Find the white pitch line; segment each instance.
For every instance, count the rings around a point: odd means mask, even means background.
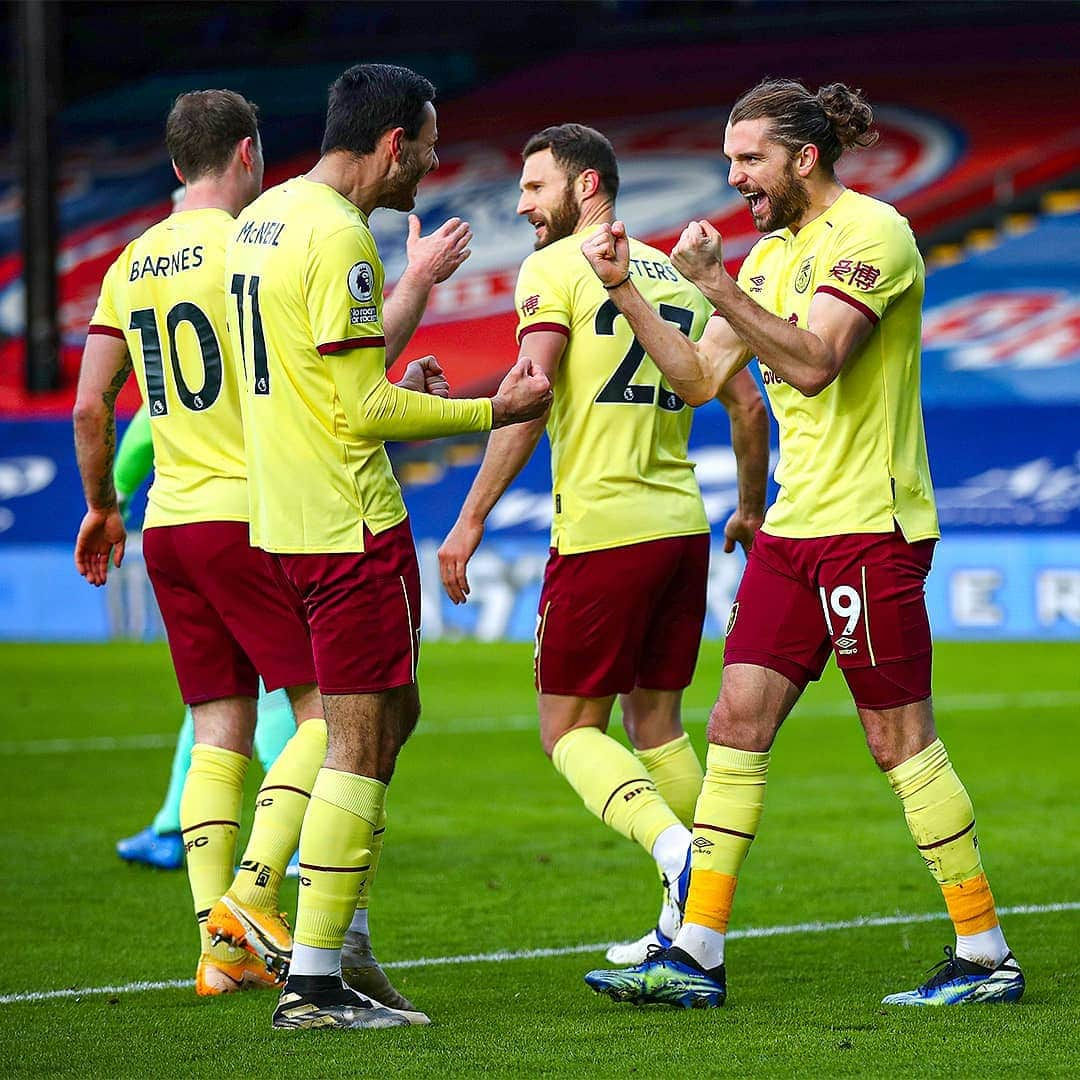
[[[0,756],[32,754],[56,754],[172,748],[176,740],[176,734],[147,734],[128,736],[105,736],[76,739],[30,740],[0,742]],[[933,699],[936,710],[941,713],[1019,710],[1027,708],[1064,708],[1080,704],[1080,691],[1030,691],[1015,694],[995,693],[938,696]],[[420,723],[415,735],[466,735],[535,730],[538,722],[534,714],[500,717],[478,717]],[[796,716],[817,717],[855,714],[851,700],[822,702],[803,702],[796,707]],[[683,720],[694,725],[708,718],[709,708],[683,709]]]
[[[62,990],[27,992],[0,996],[0,1004],[35,1002],[58,999],[117,994],[127,992],[142,992],[165,989],[182,989],[194,987],[194,979],[177,979],[161,981],[139,981],[117,986],[94,987],[82,989],[71,988]]]
[[[167,734],[151,734],[113,737],[107,736],[72,739],[35,740],[0,742],[0,755],[55,754],[77,753],[101,751],[156,749],[170,748],[176,745],[177,733]]]
[[[910,925],[947,920],[948,916],[943,912],[871,916],[842,921],[805,923],[733,930],[727,934],[728,940],[755,939],[881,927]],[[570,946],[431,957],[383,963],[384,968],[399,969],[485,963],[495,963],[603,952],[610,948],[613,941]],[[155,981],[143,981],[111,986],[23,992],[0,996],[0,1005],[24,1003],[169,989],[184,989],[194,986],[194,979]],[[1080,911],[1080,901],[1033,905],[1024,905],[997,909],[1000,916],[1013,916]]]

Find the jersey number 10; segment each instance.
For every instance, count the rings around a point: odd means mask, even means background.
[[[173,306],[165,316],[171,368],[178,396],[183,406],[194,412],[203,411],[214,404],[222,389],[222,358],[218,340],[209,318],[197,305],[184,301]],[[129,328],[140,333],[146,382],[147,406],[151,418],[165,416],[168,412],[162,344],[154,309],[146,308],[131,312]],[[204,371],[203,386],[197,391],[191,390],[184,379],[177,350],[177,329],[185,322],[191,325],[198,339]]]

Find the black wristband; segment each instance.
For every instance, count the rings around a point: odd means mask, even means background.
[[[620,287],[630,281],[631,274],[628,272],[625,278],[613,285],[603,285],[603,288],[610,291]]]

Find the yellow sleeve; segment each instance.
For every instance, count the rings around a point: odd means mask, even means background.
[[[118,311],[115,297],[116,285],[122,274],[121,264],[126,253],[127,248],[109,268],[103,280],[98,302],[88,328],[88,334],[100,333],[123,339],[125,327]]]
[[[572,323],[570,297],[561,276],[553,273],[552,258],[539,258],[539,252],[525,259],[519,272],[515,292],[515,304],[519,317],[517,335],[518,343],[529,332],[541,330],[562,333],[568,337]]]
[[[818,285],[815,292],[833,296],[855,307],[876,325],[891,301],[904,292],[918,277],[919,256],[913,235],[905,220],[898,218],[894,221],[880,222],[853,221],[843,225],[828,253],[828,266],[819,270]]]
[[[358,438],[386,441],[413,441],[490,430],[493,422],[492,399],[450,399],[400,388],[388,380],[381,359],[375,364],[371,352],[352,349],[327,355],[328,371],[335,384],[351,431]]]
[[[492,426],[491,399],[448,399],[398,388],[385,377],[385,342],[382,323],[383,269],[373,237],[364,228],[347,228],[330,235],[312,250],[306,276],[307,303],[314,343],[326,361],[327,369],[337,389],[351,432],[359,438],[387,441],[410,441],[487,430]]]
[[[369,348],[383,352],[385,347],[382,322],[384,272],[373,237],[366,229],[358,226],[339,229],[311,248],[305,275],[305,294],[314,344],[322,355],[358,348]]]

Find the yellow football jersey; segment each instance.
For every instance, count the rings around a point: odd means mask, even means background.
[[[848,359],[835,381],[815,397],[804,396],[761,362],[762,378],[780,430],[779,495],[766,514],[764,529],[777,536],[800,538],[864,532],[891,532],[897,522],[909,542],[940,536],[930,474],[920,398],[921,316],[925,277],[924,265],[909,224],[892,206],[847,189],[827,211],[794,234],[787,228],[759,239],[740,269],[739,285],[766,310],[806,329],[811,301],[818,292],[833,296],[861,311],[874,325],[869,337]]]
[[[554,399],[547,426],[552,455],[553,509],[552,544],[561,555],[598,550],[661,538],[709,532],[709,524],[687,449],[693,411],[672,390],[640,344],[579,248],[592,229],[585,229],[531,254],[521,267],[514,296],[519,314],[518,339],[526,344],[531,331],[553,330],[568,337],[553,389]],[[630,239],[630,274],[638,289],[663,318],[697,341],[714,309],[699,292],[676,272],[667,255],[638,241]]]
[[[128,245],[107,272],[89,330],[124,338],[132,358],[134,370],[151,422],[155,475],[149,494],[144,528],[207,521],[245,521],[249,518],[239,384],[226,333],[225,242],[235,220],[223,209],[180,211],[152,227]]]
[[[267,191],[241,214],[232,231],[226,262],[226,285],[231,304],[229,330],[247,387],[243,400],[253,544],[277,553],[363,552],[365,526],[375,535],[401,522],[407,514],[382,439],[406,439],[489,429],[493,420],[490,400],[451,400],[400,390],[386,380],[382,316],[384,271],[364,214],[330,186],[297,177]],[[365,421],[376,417],[381,436],[368,429]]]

